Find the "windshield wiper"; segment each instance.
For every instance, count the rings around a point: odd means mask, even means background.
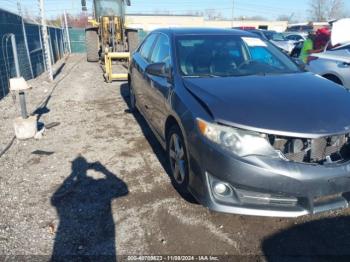
[[[266,76],[266,73],[259,72],[257,73],[248,73],[236,74],[226,76],[228,77],[235,77],[250,76],[257,76],[255,75],[262,76]]]

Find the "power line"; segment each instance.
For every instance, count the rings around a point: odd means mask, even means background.
[[[245,1],[233,0],[232,4],[228,5],[231,0],[227,0],[226,4],[216,5],[212,9],[210,5],[206,7],[199,7],[199,5],[194,5],[193,0],[177,0],[176,3],[176,8],[171,7],[171,2],[163,0],[158,2],[156,8],[165,9],[164,13],[174,14],[185,13],[183,14],[194,12],[204,13],[208,9],[218,12],[225,11],[227,19],[236,16],[240,13],[245,14],[247,13],[259,15],[267,15],[273,17],[280,15],[294,13],[300,14],[300,11],[293,10],[280,6],[275,6],[258,3],[248,3]],[[71,1],[72,5],[71,9],[67,4],[63,6],[58,4],[63,2],[60,0],[46,0],[46,13],[51,16],[63,14],[65,10],[71,13],[80,13],[81,11],[80,7],[74,6],[74,0]],[[26,10],[34,16],[38,13],[38,9],[33,8],[32,4],[33,0],[22,0],[23,4],[23,10]],[[161,11],[146,9],[140,10],[132,8],[128,8],[128,14],[141,13],[147,14],[160,13]],[[15,9],[15,4],[10,0],[0,0],[0,4],[2,2],[6,3],[6,6],[14,6],[10,9]],[[149,8],[153,8],[151,4]],[[179,5],[182,8],[177,8]],[[231,15],[228,13],[231,12]]]

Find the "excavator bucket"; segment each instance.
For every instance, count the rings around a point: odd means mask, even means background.
[[[105,73],[104,75],[107,82],[110,83],[113,81],[125,81],[129,78],[127,73],[113,73],[112,66],[113,68],[113,61],[118,60],[127,61],[125,62],[129,63],[130,57],[130,53],[128,52],[108,52],[108,50],[106,50],[105,55],[105,65],[104,69]]]

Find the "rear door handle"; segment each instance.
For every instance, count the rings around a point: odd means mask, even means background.
[[[350,66],[350,62],[345,62],[344,61],[343,66]]]

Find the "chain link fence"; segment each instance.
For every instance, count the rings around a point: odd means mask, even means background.
[[[7,95],[9,91],[9,79],[16,76],[16,62],[19,66],[20,75],[27,80],[34,78],[45,72],[47,66],[45,63],[43,48],[43,41],[41,25],[34,21],[30,21],[25,19],[22,22],[22,17],[6,10],[0,9],[0,94],[0,99]],[[60,28],[49,26],[48,28],[49,42],[52,63],[54,64],[68,52],[66,34],[64,30]],[[15,58],[14,52],[17,52],[18,62]],[[16,43],[14,46],[12,41],[13,35]]]

